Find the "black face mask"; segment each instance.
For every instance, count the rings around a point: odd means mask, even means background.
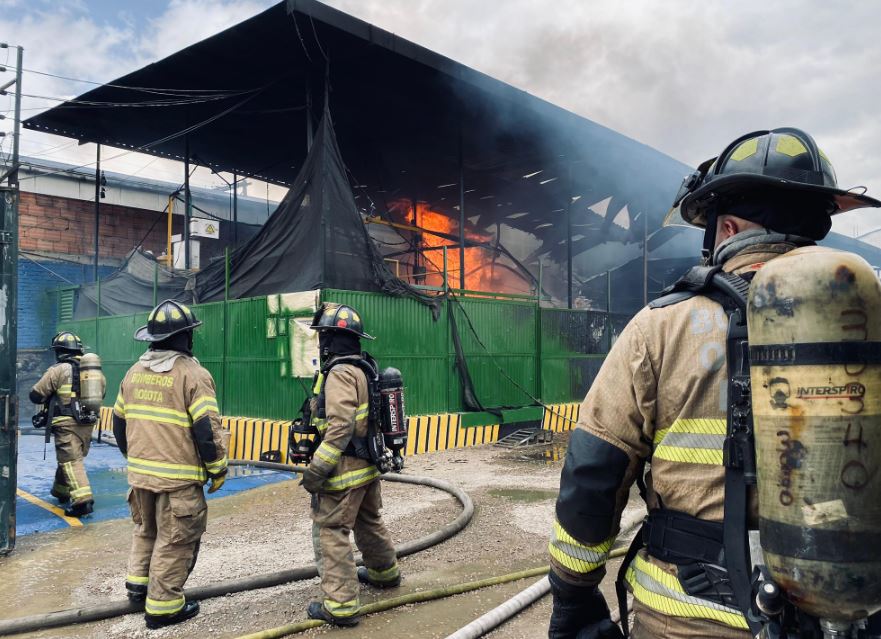
[[[319,343],[321,362],[327,361],[330,357],[335,356],[356,355],[361,353],[360,339],[355,335],[347,331],[335,330],[325,330],[319,332]]]
[[[180,352],[191,356],[193,347],[193,335],[192,331],[184,331],[160,341],[151,343],[150,350],[170,350]]]

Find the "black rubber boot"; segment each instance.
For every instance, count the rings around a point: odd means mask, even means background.
[[[147,586],[142,584],[133,584],[126,581],[126,588],[128,599],[133,602],[141,602],[145,601],[147,593]]]
[[[330,624],[343,627],[349,627],[356,626],[360,620],[360,615],[355,615],[348,617],[338,617],[333,615],[326,609],[322,603],[318,602],[311,602],[307,609],[307,616],[311,619],[315,619],[322,620]]]
[[[75,504],[64,510],[66,516],[78,518],[93,513],[94,500],[87,500],[87,501]]]
[[[188,601],[180,611],[171,615],[158,615],[144,614],[147,629],[157,629],[163,627],[180,623],[196,616],[200,610],[200,606],[198,601]]]
[[[393,588],[399,586],[401,581],[400,572],[394,580],[386,582],[380,582],[370,579],[368,569],[362,566],[357,569],[357,577],[360,583],[382,589]]]
[[[69,495],[61,493],[54,488],[54,487],[50,490],[50,494],[55,498],[56,498],[59,504],[64,504],[69,503],[70,499]]]

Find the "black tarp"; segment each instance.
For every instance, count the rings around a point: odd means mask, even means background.
[[[193,294],[187,289],[188,278],[181,274],[172,272],[157,263],[153,256],[135,248],[127,257],[120,269],[100,281],[100,295],[101,315],[123,315],[150,311],[154,305],[154,280],[155,282],[155,298],[159,301],[167,299],[174,299],[187,303],[193,303]],[[74,315],[75,319],[96,317],[98,301],[98,284],[93,283],[80,285]]]
[[[369,236],[356,206],[337,143],[329,110],[325,109],[311,148],[302,168],[287,195],[257,235],[230,255],[229,282],[229,297],[233,299],[324,288],[385,292],[394,295],[408,295],[431,303],[389,271]],[[195,276],[196,300],[205,302],[223,299],[225,286],[225,261],[217,260]]]

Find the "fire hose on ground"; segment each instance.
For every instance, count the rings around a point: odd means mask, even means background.
[[[142,611],[144,604],[127,601],[118,601],[99,605],[40,614],[0,621],[0,636],[28,632],[80,623],[96,621]],[[397,545],[395,550],[398,557],[407,556],[426,549],[448,539],[463,529],[470,521],[474,513],[474,505],[469,495],[455,485],[440,479],[406,475],[384,475],[380,478],[385,481],[426,486],[445,491],[461,503],[463,509],[456,518],[438,530],[421,538]],[[315,564],[245,578],[233,579],[210,585],[184,590],[187,600],[202,600],[245,591],[271,587],[319,576]],[[230,460],[231,465],[256,467],[291,472],[302,472],[306,468],[267,462]],[[356,557],[357,563],[361,563],[360,557]]]
[[[386,599],[362,606],[361,615],[368,615],[415,603],[431,601],[469,592],[480,589],[547,574],[549,567],[544,566],[476,581],[411,593],[402,596]],[[501,625],[550,592],[550,583],[544,575],[539,581],[501,605],[485,614],[449,636],[445,639],[475,639]],[[240,636],[236,639],[276,639],[325,625],[325,621],[308,619]],[[621,530],[622,537],[630,532],[640,523],[640,519],[629,523]],[[610,553],[609,558],[623,557],[628,549],[623,547],[614,550]],[[612,621],[618,624],[620,617],[616,610],[612,615]]]

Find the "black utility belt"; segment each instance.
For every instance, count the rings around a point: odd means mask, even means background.
[[[728,576],[725,560],[722,523],[704,521],[681,512],[663,509],[651,511],[643,524],[642,539],[649,555],[659,560],[676,565],[678,579],[688,595],[730,607],[737,607],[736,598]]]
[[[366,437],[352,437],[346,448],[342,451],[342,455],[370,461],[372,461],[369,451]]]

